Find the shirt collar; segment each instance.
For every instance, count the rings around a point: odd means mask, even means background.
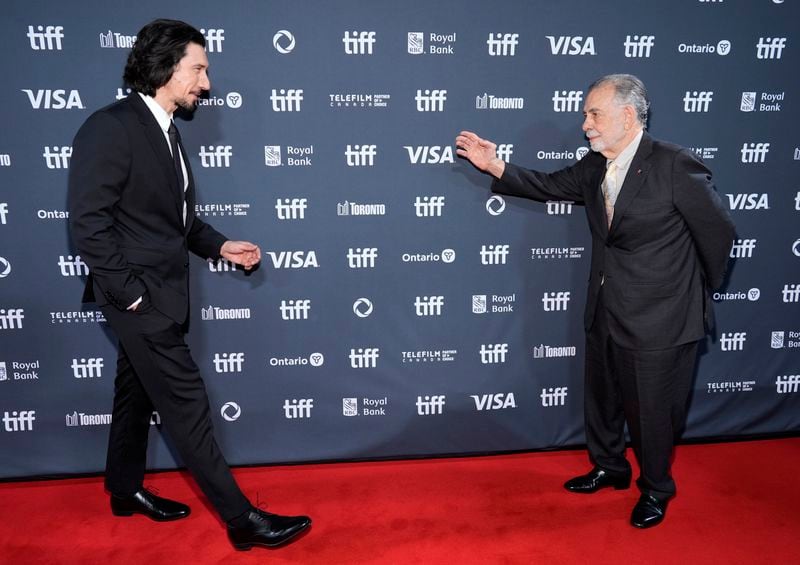
[[[612,162],[616,163],[618,169],[627,169],[635,154],[639,146],[644,132],[643,128],[613,161],[608,161],[607,166]]]
[[[155,100],[153,97],[137,92],[137,93],[145,103],[157,121],[159,125],[164,132],[167,132],[172,120],[172,114],[167,113]]]

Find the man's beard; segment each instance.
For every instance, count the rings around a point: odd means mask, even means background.
[[[195,97],[194,102],[190,102],[187,98],[181,98],[176,100],[176,105],[183,110],[190,112],[194,112],[198,105],[199,97]]]

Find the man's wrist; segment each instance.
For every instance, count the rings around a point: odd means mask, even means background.
[[[495,178],[500,179],[503,175],[505,168],[505,161],[504,161],[498,157],[494,157],[489,163],[487,167],[487,172],[495,177]]]

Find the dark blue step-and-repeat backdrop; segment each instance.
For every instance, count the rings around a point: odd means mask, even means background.
[[[604,73],[623,72],[641,76],[652,96],[651,134],[693,148],[714,171],[718,191],[738,226],[727,286],[714,296],[719,331],[702,345],[685,437],[715,437],[800,431],[800,84],[800,8],[790,0],[685,0],[669,2],[581,1],[210,1],[67,2],[11,0],[2,6],[0,198],[0,478],[97,471],[103,469],[116,360],[115,341],[97,308],[79,303],[87,269],[69,239],[65,206],[72,137],[92,111],[130,93],[120,81],[124,62],[139,28],[155,17],[184,18],[207,37],[212,91],[192,118],[179,123],[198,187],[197,214],[232,238],[253,240],[263,247],[263,266],[250,276],[224,262],[193,261],[190,344],[207,383],[218,437],[231,464],[247,464],[474,453],[545,448],[582,444],[582,314],[590,248],[584,212],[571,202],[537,203],[489,195],[490,179],[454,155],[453,139],[465,128],[497,142],[501,157],[531,168],[553,170],[572,164],[588,151],[580,127],[587,84]],[[154,417],[149,465],[162,469],[177,465]]]

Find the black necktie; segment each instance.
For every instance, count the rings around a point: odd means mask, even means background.
[[[179,188],[182,192],[184,188],[184,179],[181,159],[179,147],[180,140],[180,136],[177,129],[171,120],[168,132],[169,140],[171,148],[174,167],[178,182]]]

